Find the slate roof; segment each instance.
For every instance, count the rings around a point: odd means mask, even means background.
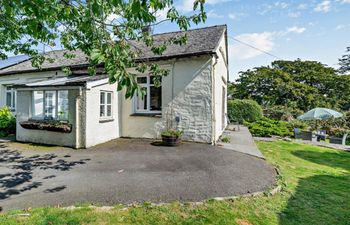
[[[29,57],[30,56],[23,55],[20,55],[16,56],[8,57],[8,58],[4,60],[0,60],[0,69],[2,69],[13,65],[19,63],[28,59]]]
[[[82,86],[89,82],[100,80],[108,78],[108,76],[106,75],[97,75],[93,76],[85,74],[83,75],[72,75],[65,77],[58,78],[45,80],[29,83],[18,85],[15,86],[18,87],[45,87],[56,86],[54,87],[61,86]]]
[[[184,31],[172,32],[160,34],[155,34],[154,37],[155,44],[160,43],[170,38],[186,34],[188,39],[186,45],[171,45],[167,46],[167,50],[161,55],[154,55],[149,48],[142,43],[132,41],[131,44],[138,50],[142,52],[136,60],[137,62],[147,60],[151,61],[168,59],[172,58],[187,57],[196,55],[211,54],[215,54],[215,51],[223,34],[227,29],[226,25],[217,25],[219,26],[214,26]],[[32,66],[30,60],[25,61],[9,67],[0,70],[0,75],[16,74],[26,72],[30,72],[60,69],[63,67],[80,68],[88,67],[88,63],[86,55],[80,51],[74,51],[75,57],[71,59],[67,59],[62,55],[68,50],[60,50],[56,51],[53,51],[46,53],[47,57],[56,59],[52,64],[46,61],[42,64],[41,69],[38,69]]]

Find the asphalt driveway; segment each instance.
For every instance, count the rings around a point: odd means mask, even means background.
[[[0,206],[5,210],[45,206],[66,206],[81,203],[89,203],[101,205],[113,205],[119,203],[128,203],[148,201],[152,202],[191,201],[199,201],[215,197],[224,197],[244,194],[265,190],[275,182],[275,169],[264,160],[237,152],[204,144],[186,143],[178,147],[172,147],[152,146],[150,140],[129,139],[118,139],[90,149],[82,150],[29,146],[12,143],[4,143],[0,145]]]

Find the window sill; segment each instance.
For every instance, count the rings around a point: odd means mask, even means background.
[[[160,113],[134,113],[129,116],[140,117],[154,117],[161,118],[162,116],[162,114]]]
[[[99,118],[99,123],[105,123],[114,121],[114,119],[112,118],[101,118],[100,120]]]

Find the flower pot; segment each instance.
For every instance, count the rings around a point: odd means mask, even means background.
[[[180,144],[181,140],[181,138],[180,137],[172,136],[166,136],[162,135],[162,141],[164,145],[169,146],[178,146]]]

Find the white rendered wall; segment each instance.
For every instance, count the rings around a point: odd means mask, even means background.
[[[176,128],[184,131],[183,139],[192,141],[212,143],[212,89],[211,68],[212,58],[209,56],[202,56],[163,62],[165,68],[170,68],[171,72],[168,76],[163,78],[162,87],[162,115],[157,117],[139,116],[133,116],[132,105],[132,100],[126,100],[122,95],[122,102],[121,106],[122,112],[121,136],[130,137],[159,138],[161,131],[167,128]],[[175,120],[176,116],[180,119],[178,124]]]
[[[82,110],[81,114],[85,114],[86,118],[85,125],[85,147],[90,147],[119,137],[119,129],[118,96],[117,88],[116,84],[111,85],[107,83],[108,84],[99,85],[86,90],[86,110],[84,113]],[[108,120],[100,120],[100,91],[112,91],[112,119]]]
[[[215,131],[214,138],[216,142],[222,134],[227,125],[227,121],[226,117],[227,111],[227,85],[228,67],[228,63],[227,65],[228,60],[226,50],[226,45],[225,36],[223,35],[220,42],[219,46],[216,52],[218,57],[215,65],[213,69],[214,91],[214,105],[213,103],[214,111],[214,121]],[[226,96],[224,104],[223,102],[223,88],[225,88],[225,92],[224,95]],[[215,59],[212,61],[215,62]]]

